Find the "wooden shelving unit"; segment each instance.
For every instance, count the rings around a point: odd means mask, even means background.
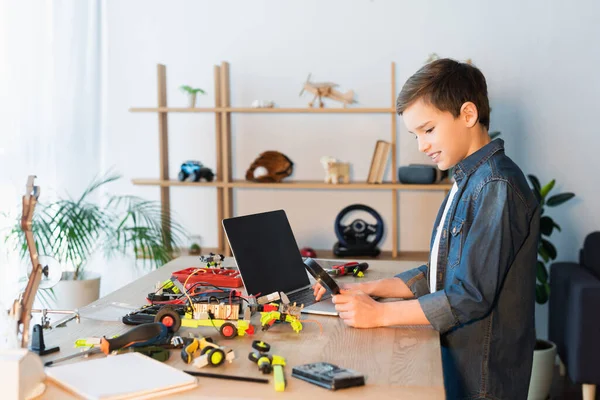
[[[227,245],[220,221],[233,216],[233,190],[237,188],[256,189],[289,189],[338,190],[386,190],[392,192],[392,218],[390,230],[393,246],[391,251],[384,251],[380,257],[384,259],[425,259],[428,255],[423,252],[399,252],[398,203],[398,192],[402,190],[441,191],[447,193],[451,188],[451,184],[417,185],[402,184],[397,182],[397,117],[395,109],[396,93],[395,62],[391,66],[391,107],[369,108],[264,108],[232,107],[230,103],[229,64],[224,62],[214,68],[215,93],[214,100],[215,107],[199,108],[168,107],[166,95],[166,66],[159,64],[157,68],[158,82],[158,107],[130,108],[130,112],[151,113],[158,113],[159,143],[159,167],[160,175],[158,179],[132,179],[133,184],[156,186],[160,188],[162,209],[165,215],[170,216],[170,187],[176,186],[217,187],[218,251],[231,256],[230,249]],[[234,179],[231,170],[231,115],[236,113],[343,114],[373,114],[388,115],[391,119],[391,159],[392,181],[379,184],[371,184],[364,182],[353,182],[346,184],[328,184],[321,181],[302,181],[286,180],[280,183],[260,183]],[[216,154],[216,175],[214,182],[181,182],[169,178],[168,161],[168,122],[167,117],[169,113],[214,113],[215,119]],[[333,257],[331,250],[317,250],[320,257],[329,258]],[[169,217],[163,223],[165,229],[169,229]]]

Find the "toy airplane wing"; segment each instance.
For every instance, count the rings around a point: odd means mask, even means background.
[[[321,82],[317,83],[310,83],[311,86],[315,88],[325,88],[329,87],[333,88],[334,87],[338,87],[339,85],[334,83],[328,82]]]

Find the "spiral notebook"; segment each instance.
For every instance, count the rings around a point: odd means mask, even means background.
[[[117,400],[124,399],[146,399],[179,392],[197,387],[197,379],[180,370],[139,353],[128,353],[112,356],[45,368],[46,376],[58,384],[87,399]]]

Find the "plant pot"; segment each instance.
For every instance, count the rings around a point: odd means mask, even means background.
[[[194,108],[196,103],[196,93],[188,93],[188,105],[190,108]]]
[[[528,400],[546,400],[549,396],[552,383],[555,362],[557,350],[555,344],[549,341],[537,339],[535,348],[529,389],[528,394]]]
[[[93,273],[85,273],[83,279],[73,280],[73,272],[63,272],[62,279],[52,288],[55,295],[54,306],[57,309],[71,310],[80,308],[91,303],[99,298],[100,288],[100,275]]]

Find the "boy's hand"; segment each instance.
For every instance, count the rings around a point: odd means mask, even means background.
[[[321,284],[317,282],[312,286],[314,293],[315,298],[318,302],[327,291]],[[340,289],[355,290],[361,290],[361,283],[341,283],[337,282],[340,288]]]
[[[352,290],[342,289],[341,294],[333,296],[333,302],[340,316],[347,325],[358,328],[371,328],[381,326],[380,322],[382,315],[382,304],[377,302],[364,292],[357,290]]]

